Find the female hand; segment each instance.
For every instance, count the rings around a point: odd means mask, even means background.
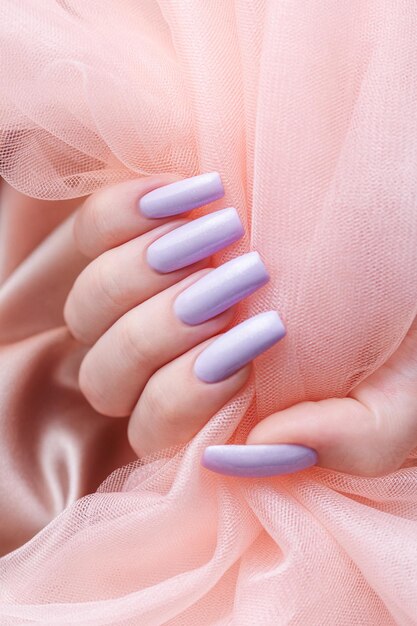
[[[347,398],[333,398],[315,402],[303,402],[271,415],[258,423],[250,433],[245,446],[212,446],[206,449],[203,462],[207,467],[222,473],[245,476],[266,476],[283,473],[283,459],[287,458],[286,470],[291,472],[314,463],[314,449],[317,453],[316,461],[319,466],[356,475],[375,477],[395,471],[402,466],[410,452],[417,448],[417,317],[407,335],[398,349],[384,365],[351,391]],[[295,448],[286,444],[298,444]]]
[[[208,255],[240,237],[243,232],[232,209],[222,215],[226,222],[214,227],[206,222],[185,237],[167,246],[154,259],[147,251],[151,244],[174,230],[179,233],[188,220],[172,219],[172,215],[217,199],[223,192],[217,174],[184,181],[184,188],[166,186],[178,179],[168,175],[125,183],[100,191],[88,198],[75,219],[75,237],[81,251],[93,260],[76,281],[66,303],[65,318],[75,338],[92,347],[85,357],[80,370],[80,387],[92,406],[105,415],[118,416],[130,415],[128,434],[133,448],[139,456],[167,446],[187,442],[212,416],[242,388],[248,379],[251,359],[281,338],[285,332],[276,314],[270,312],[247,321],[213,342],[213,336],[225,329],[232,319],[233,310],[228,307],[264,284],[268,278],[266,270],[256,253],[245,255],[213,271],[208,268]],[[210,446],[204,453],[203,464],[214,471],[241,476],[266,476],[296,471],[316,463],[320,466],[364,476],[378,476],[399,468],[417,443],[417,327],[416,321],[399,349],[380,369],[354,389],[347,398],[301,403],[266,418],[251,431],[246,446]],[[195,283],[198,290],[183,301],[182,314],[189,322],[179,319],[178,295]],[[214,358],[206,358],[199,371],[197,357],[210,343],[216,348]],[[241,343],[239,332],[244,332],[247,349],[242,355],[235,347]],[[166,197],[154,197],[148,192],[162,186]],[[155,215],[147,218],[143,213],[149,200]],[[148,261],[169,264],[158,269],[152,268]],[[208,284],[199,281],[207,274],[213,278]],[[142,212],[137,209],[140,198],[145,198]],[[208,244],[202,240],[211,231]]]
[[[76,216],[74,234],[79,249],[92,260],[76,281],[67,299],[64,313],[67,324],[75,338],[91,347],[82,361],[79,377],[80,388],[91,405],[102,414],[115,417],[130,416],[128,435],[132,447],[139,456],[161,448],[186,442],[227,402],[241,389],[248,379],[251,359],[280,339],[285,332],[277,314],[271,311],[252,318],[213,341],[214,335],[223,332],[232,319],[234,304],[266,283],[268,279],[267,270],[256,252],[243,255],[213,270],[208,267],[210,255],[239,239],[243,234],[243,227],[234,208],[221,209],[194,221],[171,217],[220,198],[224,193],[219,174],[211,173],[181,181],[166,175],[125,183],[101,190],[88,198]],[[242,331],[245,335],[244,347],[239,346]]]

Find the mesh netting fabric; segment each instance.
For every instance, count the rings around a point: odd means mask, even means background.
[[[38,198],[61,199],[81,196],[120,180],[167,171],[186,176],[217,169],[227,189],[223,206],[236,206],[246,227],[246,237],[232,249],[216,256],[219,263],[251,248],[260,251],[272,275],[269,285],[240,308],[240,319],[274,307],[284,316],[288,339],[257,360],[252,385],[213,418],[184,450],[172,450],[118,469],[93,493],[73,503],[29,542],[0,560],[0,613],[5,624],[225,625],[408,625],[417,624],[417,467],[411,465],[382,478],[360,478],[315,468],[298,475],[264,480],[229,479],[203,471],[198,462],[205,445],[242,440],[257,420],[299,401],[344,395],[386,360],[401,342],[416,315],[417,303],[417,6],[414,0],[256,0],[87,0],[2,0],[0,7],[1,56],[0,61],[0,174],[21,192]]]

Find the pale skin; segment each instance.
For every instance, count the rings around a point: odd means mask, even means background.
[[[139,198],[152,189],[176,181],[177,177],[167,174],[124,183],[101,190],[90,196],[78,210],[74,223],[74,235],[77,247],[92,260],[77,279],[68,297],[64,312],[66,323],[76,339],[90,347],[80,367],[79,384],[84,396],[99,413],[114,417],[129,416],[128,437],[134,450],[140,457],[166,447],[186,443],[201,429],[216,412],[244,388],[249,379],[251,364],[220,383],[208,384],[198,380],[193,373],[193,363],[199,353],[217,335],[227,329],[233,314],[232,309],[198,326],[188,326],[177,319],[173,311],[174,298],[187,286],[210,270],[210,259],[167,274],[158,274],[147,265],[145,257],[147,246],[161,235],[185,222],[190,217],[152,220],[141,216],[136,207]],[[314,448],[318,453],[318,466],[362,476],[378,476],[397,470],[417,444],[417,325],[415,321],[400,347],[380,369],[359,385],[345,398],[301,403],[269,416],[257,424],[248,436],[247,444],[298,443]]]

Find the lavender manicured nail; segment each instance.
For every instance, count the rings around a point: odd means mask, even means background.
[[[241,238],[244,233],[242,224],[235,208],[231,207],[211,213],[187,223],[162,236],[149,246],[147,252],[147,260],[150,266],[159,272],[164,273],[176,270],[196,262],[211,255]]]
[[[234,373],[283,338],[285,334],[285,328],[278,314],[274,311],[269,311],[257,315],[243,322],[217,338],[197,357],[194,366],[194,371],[197,377],[204,382],[211,383],[222,381]]]
[[[210,446],[205,449],[201,462],[203,466],[215,472],[231,476],[248,477],[266,477],[293,473],[315,465],[318,459],[316,451],[309,447],[293,444],[249,444],[245,445],[220,445]]]
[[[212,202],[224,196],[224,190],[220,175],[216,172],[212,172],[203,174],[175,182],[153,190],[142,197],[139,202],[139,208],[142,214],[149,218],[161,218],[179,214]]]
[[[221,313],[258,289],[269,280],[269,273],[257,252],[251,252],[233,259],[218,267],[185,290],[177,297],[174,306],[174,311],[182,322],[192,325],[199,324]]]

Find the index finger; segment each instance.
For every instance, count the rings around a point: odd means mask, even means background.
[[[184,180],[172,174],[163,174],[144,179],[126,182],[97,192],[88,198],[76,217],[75,226],[75,236],[79,248],[86,256],[93,258],[105,251],[127,242],[170,220],[174,216],[179,215],[224,197],[224,190],[220,175],[216,172],[207,172]]]
[[[178,181],[179,177],[172,174],[161,174],[140,179],[126,181],[112,186],[101,189],[89,196],[77,212],[74,224],[74,234],[78,247],[83,254],[91,259],[96,257],[108,250],[124,243],[166,222],[169,218],[151,219],[141,214],[138,208],[139,199],[149,192],[159,187]]]

